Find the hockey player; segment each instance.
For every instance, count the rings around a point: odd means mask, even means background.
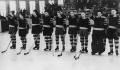
[[[62,16],[60,12],[57,12],[57,17],[55,18],[56,28],[55,34],[56,36],[56,44],[57,46],[55,50],[56,51],[60,50],[59,49],[59,36],[61,36],[62,43],[63,47],[62,46],[62,51],[65,51],[65,26],[64,28],[65,22],[65,17]]]
[[[87,18],[85,13],[83,11],[81,14],[81,17],[78,21],[78,25],[79,29],[78,34],[80,35],[81,47],[82,45],[80,52],[82,53],[86,52],[84,53],[88,53],[88,48],[87,50],[88,46],[88,37],[89,33],[90,29],[89,31],[90,27],[90,23],[89,18]]]
[[[72,47],[70,51],[73,52],[77,51],[76,50],[77,42],[77,24],[78,18],[79,17],[75,16],[74,12],[70,12],[70,16],[68,17],[69,29],[68,33],[70,37],[70,42]]]
[[[97,52],[100,56],[105,50],[105,44],[103,44],[107,42],[104,42],[104,38],[105,40],[106,38],[105,30],[107,26],[107,22],[106,18],[102,16],[102,12],[100,10],[99,12],[98,10],[97,15],[94,19],[93,31],[92,38],[92,46],[91,44],[92,48],[92,55],[95,55]]]
[[[9,25],[9,33],[11,38],[12,44],[13,45],[9,48],[13,49],[16,49],[16,38],[17,26],[18,26],[17,22],[17,18],[15,16],[14,11],[11,11],[8,17]]]
[[[41,19],[40,15],[37,10],[34,10],[32,16],[32,32],[34,39],[35,43],[35,47],[32,49],[37,50],[39,50],[40,36],[41,31],[42,33],[42,28],[40,22],[40,17]]]
[[[26,42],[27,44],[26,35],[28,34],[29,30],[29,26],[26,19],[25,19],[23,15],[24,15],[21,11],[19,14],[19,20],[18,21],[19,25],[18,23],[19,28],[18,26],[19,30],[19,35],[21,39],[23,45],[22,45],[21,49],[26,50]]]
[[[46,47],[44,50],[45,51],[51,51],[52,43],[52,39],[51,35],[52,37],[53,27],[52,18],[50,17],[48,12],[45,12],[45,16],[43,18],[43,28],[44,26],[43,31],[43,36],[45,37]]]
[[[109,22],[107,32],[107,36],[109,41],[110,49],[110,53],[109,51],[108,55],[113,55],[113,39],[115,44],[116,55],[119,55],[118,51],[119,47],[119,38],[115,35],[115,31],[116,32],[119,27],[120,29],[120,19],[118,15],[117,14],[116,10],[111,10],[111,15],[109,15],[109,19],[108,20]]]

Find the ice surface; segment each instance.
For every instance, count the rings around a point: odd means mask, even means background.
[[[10,50],[9,48],[7,52],[2,54],[0,53],[0,70],[120,70],[120,56],[116,56],[115,54],[112,56],[108,56],[107,53],[109,52],[109,48],[108,39],[107,42],[106,51],[100,56],[97,55],[93,56],[91,54],[91,34],[89,37],[89,45],[88,50],[89,48],[89,53],[87,54],[81,54],[80,58],[77,60],[76,60],[73,58],[75,54],[76,53],[70,53],[69,51],[71,47],[70,45],[69,36],[67,33],[66,38],[66,50],[61,57],[58,57],[56,56],[62,52],[54,52],[54,56],[53,57],[52,52],[44,52],[43,49],[45,48],[45,44],[43,35],[41,33],[41,40],[40,49],[41,50],[37,51],[32,50],[29,55],[22,55],[30,49],[33,43],[34,42],[33,37],[31,33],[30,32],[27,36],[27,50],[22,52],[20,55],[16,55],[20,50],[21,45],[22,47],[21,41],[17,33],[17,49],[15,50]],[[9,34],[7,32],[5,33],[0,33],[0,52],[4,50],[5,50],[8,44],[9,44],[10,38]],[[78,37],[77,53],[77,57],[78,56],[80,48],[80,38]],[[54,42],[53,45],[54,50],[56,46],[55,41],[55,37],[53,34],[53,40]],[[62,49],[62,45],[60,41],[60,50]]]

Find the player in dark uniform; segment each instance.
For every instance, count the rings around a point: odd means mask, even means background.
[[[14,14],[14,11],[11,11],[8,17],[9,25],[9,33],[11,38],[12,44],[13,45],[9,48],[13,49],[16,49],[16,35],[18,23],[17,25],[17,19]]]
[[[61,36],[62,43],[63,47],[62,51],[65,51],[65,26],[64,28],[65,22],[65,17],[62,16],[60,12],[57,12],[57,17],[55,18],[56,24],[56,29],[55,33],[56,37],[56,44],[57,46],[55,50],[56,51],[60,50],[59,49],[59,36]]]
[[[115,44],[116,55],[119,55],[118,51],[119,47],[119,38],[115,35],[115,31],[116,32],[119,27],[120,29],[120,19],[118,15],[115,13],[117,13],[116,10],[111,10],[111,15],[109,15],[109,20],[108,18],[109,21],[107,33],[107,36],[109,41],[110,49],[110,53],[109,51],[108,55],[113,55],[113,39]]]
[[[70,37],[70,42],[72,47],[70,51],[73,52],[77,51],[76,50],[77,42],[77,25],[78,17],[73,13],[75,12],[70,12],[70,16],[68,18],[69,25],[69,29],[68,33]]]
[[[18,24],[19,22],[18,27],[19,25],[18,29],[19,27],[19,32],[18,33],[21,39],[23,45],[22,45],[21,49],[26,50],[26,42],[27,44],[26,35],[28,34],[29,30],[29,26],[26,19],[25,19],[23,15],[24,15],[24,14],[20,12],[19,15],[19,17]]]
[[[40,24],[41,19],[40,21],[41,17],[37,10],[34,10],[32,16],[32,32],[34,39],[35,43],[35,47],[32,49],[37,50],[39,50],[40,36],[41,31],[42,33],[42,26],[41,25],[43,24]]]
[[[87,47],[88,49],[88,37],[89,33],[90,29],[89,31],[90,27],[90,23],[89,18],[86,18],[86,15],[83,11],[81,14],[81,17],[78,21],[78,25],[79,29],[78,34],[80,35],[81,47],[82,45],[80,52],[82,53],[86,52],[87,54],[88,50]]]
[[[52,38],[53,28],[52,17],[48,15],[50,14],[47,12],[45,12],[45,16],[43,16],[43,28],[44,26],[43,31],[43,35],[45,38],[46,46],[47,47],[43,50],[48,51],[48,50],[51,51],[52,43]]]
[[[105,50],[105,43],[107,43],[103,41],[106,41],[103,39],[106,39],[106,35],[105,30],[107,26],[107,19],[106,18],[102,16],[102,12],[100,11],[98,11],[97,15],[94,19],[93,31],[92,38],[92,46],[91,44],[92,48],[92,55],[95,55],[97,52],[100,56]]]

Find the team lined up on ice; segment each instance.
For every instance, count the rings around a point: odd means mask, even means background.
[[[119,55],[118,51],[119,47],[120,26],[120,21],[119,14],[118,16],[116,10],[111,10],[111,14],[110,15],[106,17],[107,16],[102,15],[102,11],[100,10],[98,10],[96,15],[94,16],[86,17],[86,13],[84,12],[79,13],[81,14],[75,14],[74,12],[70,12],[69,15],[66,15],[64,14],[60,11],[57,12],[56,15],[49,15],[48,11],[47,13],[46,11],[44,15],[40,15],[37,11],[38,10],[34,10],[32,16],[30,17],[32,20],[32,32],[34,39],[35,47],[33,47],[33,50],[39,50],[40,46],[39,47],[40,41],[40,33],[44,32],[43,33],[43,35],[45,39],[46,45],[46,49],[45,47],[44,51],[51,51],[52,47],[53,40],[52,37],[54,29],[55,28],[56,43],[56,47],[55,51],[59,51],[59,37],[61,37],[62,45],[62,51],[65,51],[65,47],[69,47],[67,46],[65,46],[65,37],[67,30],[67,28],[69,28],[68,32],[70,39],[71,48],[70,50],[71,52],[75,52],[76,51],[77,41],[77,34],[80,36],[81,48],[80,52],[83,53],[88,53],[88,37],[91,31],[91,27],[93,27],[92,40],[91,47],[92,51],[92,55],[95,55],[97,52],[100,56],[105,50],[106,42],[106,38],[108,38],[110,48],[110,52],[108,52],[108,55],[113,55],[113,46],[114,48],[113,42],[114,40],[115,46],[115,51],[116,55]],[[20,37],[23,45],[21,48],[21,49],[25,50],[26,48],[27,41],[26,36],[28,34],[29,30],[29,25],[22,12],[20,12],[18,17],[15,16],[13,10],[9,15],[8,19],[9,23],[9,33],[11,38],[12,44],[11,49],[16,49],[16,32],[18,31]]]

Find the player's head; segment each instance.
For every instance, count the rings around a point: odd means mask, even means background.
[[[24,18],[24,14],[21,12],[19,12],[19,18],[22,19]]]
[[[12,16],[14,16],[15,12],[16,11],[11,11],[9,15]]]
[[[101,17],[102,15],[102,11],[98,11],[97,14],[98,17]]]
[[[70,15],[73,16],[75,15],[74,12],[70,12]]]
[[[33,10],[33,15],[35,16],[39,16],[39,14],[37,10]]]
[[[86,16],[87,15],[83,12],[81,12],[81,16],[82,18]]]
[[[50,14],[47,12],[45,12],[45,16],[48,16]]]
[[[61,12],[60,10],[60,14],[63,14],[62,10]]]
[[[58,10],[57,15],[59,17],[61,17],[61,14]]]
[[[111,14],[113,15],[117,14],[116,10],[111,10]]]

